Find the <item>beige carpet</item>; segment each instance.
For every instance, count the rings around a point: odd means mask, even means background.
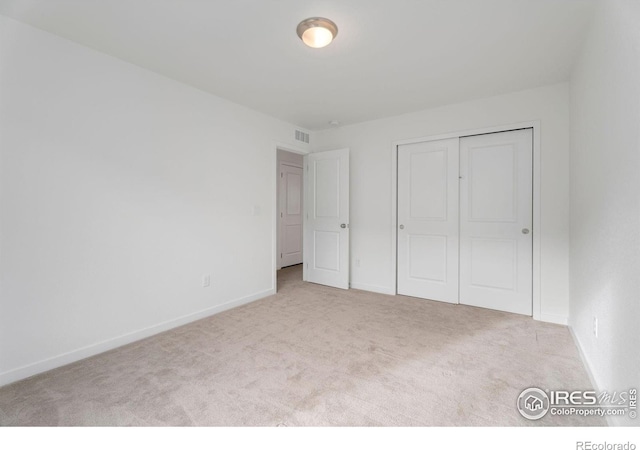
[[[280,271],[277,295],[11,385],[0,389],[0,424],[5,426],[28,425],[246,425],[290,426],[313,425],[431,426],[470,425],[604,425],[604,419],[548,416],[537,422],[526,421],[516,410],[516,398],[525,387],[581,389],[592,388],[567,328],[534,321],[530,318],[471,307],[457,306],[399,296],[393,297],[355,290],[343,291],[302,282],[299,266]]]

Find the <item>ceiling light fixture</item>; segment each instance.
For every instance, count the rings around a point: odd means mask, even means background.
[[[297,34],[307,46],[314,48],[321,48],[326,46],[331,43],[338,33],[338,29],[335,23],[328,19],[319,17],[312,17],[304,20],[297,25]]]

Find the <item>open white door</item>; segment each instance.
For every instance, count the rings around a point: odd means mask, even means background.
[[[306,281],[344,289],[349,289],[349,149],[330,151],[309,154],[306,158],[305,185],[306,197],[305,202],[304,277]]]

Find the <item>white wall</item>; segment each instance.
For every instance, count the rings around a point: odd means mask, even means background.
[[[447,106],[320,132],[313,136],[314,151],[346,147],[351,148],[351,282],[354,287],[384,292],[395,292],[392,276],[391,232],[392,228],[391,201],[391,150],[393,141],[536,120],[541,122],[541,231],[541,295],[541,312],[544,320],[566,323],[568,315],[569,174],[569,88],[567,83]],[[356,267],[355,260],[360,259],[360,267]]]
[[[0,16],[1,38],[1,125],[0,352],[0,383],[6,383],[267,294],[273,291],[274,251],[276,142],[292,143],[294,127],[129,64]],[[202,274],[212,274],[212,287],[201,287]]]
[[[640,387],[640,122],[640,3],[635,0],[602,1],[596,15],[596,20],[571,80],[572,147],[571,154],[571,289],[570,322],[599,388],[610,391]],[[638,425],[638,420],[621,419],[615,423]],[[598,338],[593,333],[593,317],[598,317]]]

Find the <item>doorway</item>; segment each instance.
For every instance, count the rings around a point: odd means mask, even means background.
[[[528,315],[533,313],[533,129],[517,130],[415,142],[397,146],[397,293],[434,300],[471,305]]]
[[[303,169],[304,159],[303,155],[278,149],[277,154],[277,259],[277,270],[288,267],[303,264],[303,230],[304,192]]]
[[[312,153],[308,153],[295,150],[289,151],[279,145],[276,148],[276,166],[274,234],[274,286],[276,293],[281,277],[300,278],[304,281],[345,289],[349,288],[349,148]]]

